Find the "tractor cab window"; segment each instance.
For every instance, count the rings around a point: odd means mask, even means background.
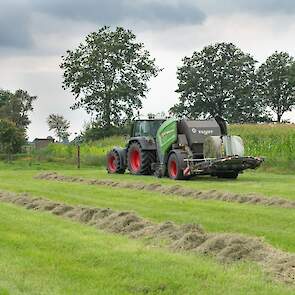
[[[155,138],[156,136],[156,134],[159,128],[164,121],[165,120],[143,120],[141,121],[135,121],[134,124],[133,135],[134,137],[145,136],[150,136]]]

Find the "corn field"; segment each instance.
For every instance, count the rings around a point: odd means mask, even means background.
[[[231,134],[240,136],[244,139],[246,153],[247,155],[260,156],[265,157],[265,162],[264,166],[269,169],[276,168],[281,168],[295,171],[295,124],[245,124],[243,125],[234,125],[230,126],[230,130]]]

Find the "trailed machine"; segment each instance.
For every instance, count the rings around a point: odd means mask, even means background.
[[[140,175],[149,175],[154,174],[159,177],[168,176],[173,179],[187,179],[195,175],[209,175],[221,178],[237,178],[238,174],[247,169],[254,169],[260,166],[262,159],[257,157],[244,156],[244,147],[242,139],[238,136],[232,136],[228,135],[226,123],[221,117],[209,120],[189,120],[185,119],[179,120],[172,118],[165,120],[156,119],[142,120],[136,120],[133,124],[130,138],[125,148],[116,147],[107,154],[107,169],[109,173],[124,173],[127,167],[131,174]]]

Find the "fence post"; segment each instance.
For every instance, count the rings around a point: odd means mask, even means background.
[[[81,166],[80,153],[80,145],[78,142],[77,149],[77,167],[79,170]]]

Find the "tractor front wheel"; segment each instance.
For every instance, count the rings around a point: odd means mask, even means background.
[[[124,174],[125,170],[125,168],[122,164],[122,159],[120,159],[120,156],[118,152],[114,150],[111,150],[107,155],[107,169],[108,173],[115,174],[115,173],[120,174]]]
[[[131,174],[138,175],[150,175],[152,174],[151,165],[155,160],[155,154],[153,151],[149,151],[143,150],[138,142],[134,142],[132,143],[131,143],[128,149],[127,155],[128,169],[131,173]]]

